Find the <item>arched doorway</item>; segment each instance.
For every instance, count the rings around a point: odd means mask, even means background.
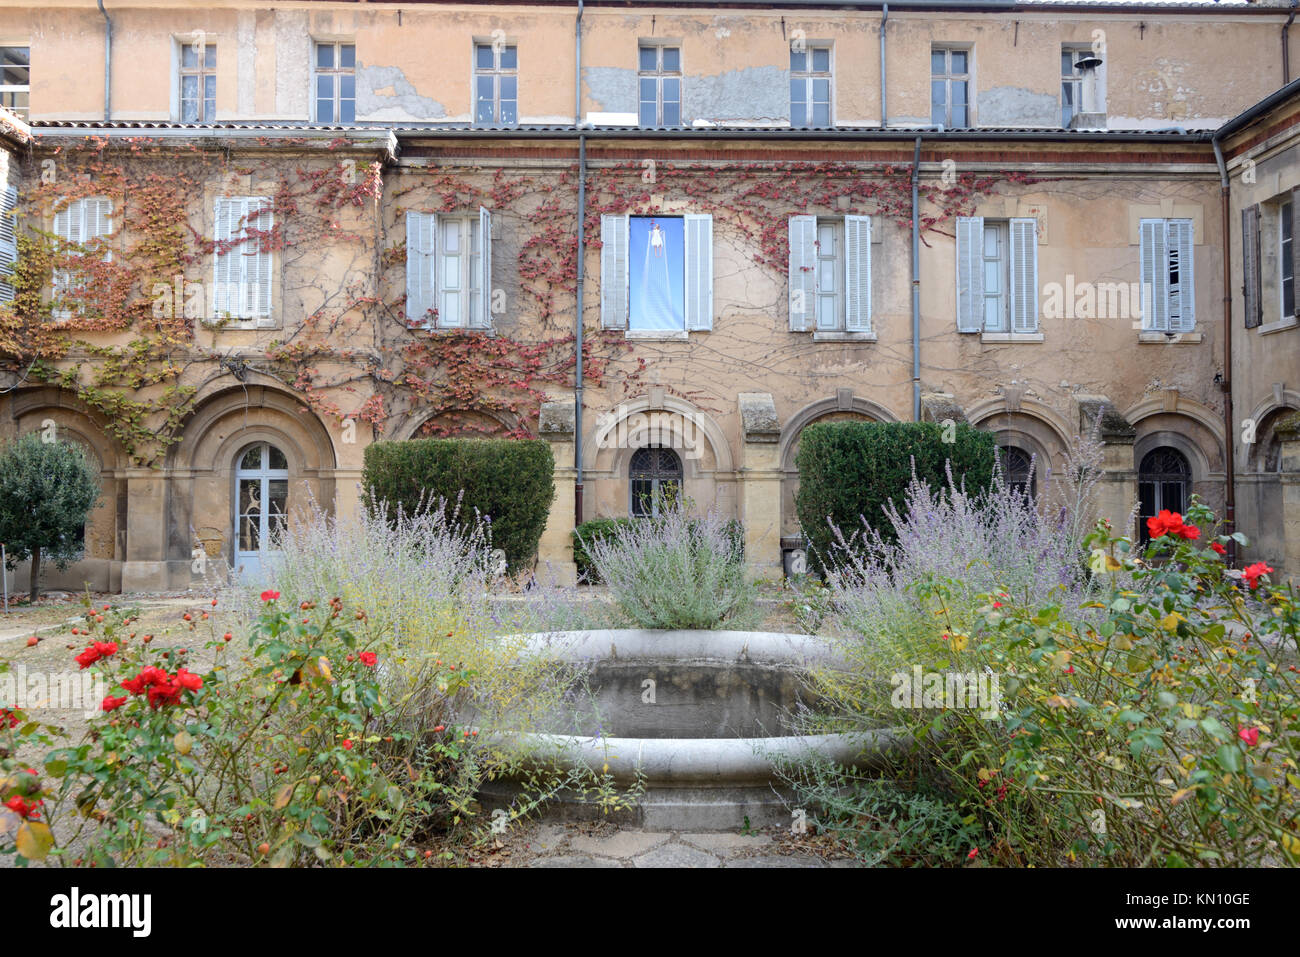
[[[234,559],[236,574],[248,581],[256,581],[274,564],[278,553],[272,549],[275,535],[283,526],[286,519],[289,478],[288,463],[283,451],[264,441],[245,447],[236,460],[235,476],[236,514]]]
[[[666,503],[674,499],[680,490],[683,476],[683,466],[680,458],[672,449],[654,446],[639,448],[632,455],[629,466],[629,493],[630,497],[629,514],[633,517],[657,516]]]
[[[1179,513],[1185,512],[1189,496],[1191,470],[1188,459],[1179,451],[1167,445],[1152,450],[1144,455],[1139,466],[1138,482],[1139,488],[1139,533],[1143,542],[1149,540],[1147,519],[1153,517],[1163,510]]]

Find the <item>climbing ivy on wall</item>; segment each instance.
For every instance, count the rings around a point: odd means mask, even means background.
[[[437,166],[386,173],[379,162],[358,162],[344,138],[316,147],[304,139],[257,139],[233,157],[227,150],[149,138],[67,137],[30,158],[24,171],[19,256],[12,278],[16,298],[0,305],[0,369],[12,387],[47,383],[65,389],[95,411],[134,463],[157,465],[207,387],[221,380],[244,381],[252,371],[279,381],[320,417],[368,422],[381,434],[400,414],[417,414],[429,436],[479,431],[516,438],[533,434],[546,388],[571,384],[574,370],[573,310],[577,275],[576,168],[524,170]],[[656,198],[687,201],[750,250],[757,267],[783,275],[787,260],[786,216],[794,212],[850,212],[882,215],[904,229],[910,225],[910,165],[728,161],[716,163],[621,162],[588,170],[586,235],[592,252],[599,248],[601,214],[662,212]],[[490,332],[430,330],[410,322],[404,311],[404,212],[462,212],[483,205],[512,233],[515,269],[496,267],[513,292]],[[231,322],[212,320],[207,285],[215,253],[270,252],[279,256],[279,328],[213,335]],[[635,342],[597,327],[598,295],[592,295],[584,343],[584,381],[603,385],[618,357],[623,393],[631,392],[646,366]],[[1029,177],[1008,172],[997,176],[960,175],[949,185],[924,182],[923,235],[938,230],[1001,183],[1029,184]],[[246,177],[260,194],[269,182],[271,218],[252,216],[233,239],[219,243],[199,228],[204,195],[243,194]],[[76,199],[104,195],[114,202],[111,234],[85,245],[63,243],[48,230],[54,216]],[[49,294],[55,270],[66,276],[68,292],[57,301]],[[195,281],[205,305],[188,309]]]

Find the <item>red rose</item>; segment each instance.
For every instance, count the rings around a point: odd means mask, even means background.
[[[1159,538],[1168,534],[1181,535],[1184,527],[1182,517],[1179,513],[1173,513],[1166,509],[1147,520],[1148,530],[1152,538]]]
[[[180,668],[177,673],[175,679],[175,683],[180,687],[187,690],[196,691],[202,688],[203,682],[200,677],[191,673],[184,668]]]
[[[972,848],[967,856],[968,860],[972,860],[976,858],[978,854],[978,848]]]
[[[110,712],[122,706],[128,701],[128,697],[114,697],[110,695],[104,698],[101,706],[103,711]]]
[[[92,648],[88,648],[76,656],[75,660],[83,670],[89,667],[99,659],[100,655]]]
[[[1227,550],[1223,545],[1217,542],[1212,542],[1209,547],[1219,555],[1226,555]]]
[[[1253,747],[1257,746],[1260,732],[1258,728],[1251,728],[1239,727],[1238,736],[1245,742],[1248,747]]]
[[[37,808],[41,802],[39,800],[29,804],[20,796],[15,796],[4,802],[4,806],[25,819],[38,817]]]
[[[136,678],[122,681],[120,685],[131,693],[136,695],[143,694],[147,688],[167,682],[168,677],[165,671],[153,666],[147,666],[139,672]]]
[[[183,689],[177,684],[171,680],[155,684],[148,692],[148,700],[151,708],[157,708],[163,705],[171,705],[178,704]]]
[[[268,602],[276,600],[280,597],[280,592],[268,589],[262,592],[260,597],[263,602]]]
[[[1258,587],[1260,577],[1267,574],[1273,573],[1274,569],[1263,562],[1257,562],[1245,567],[1242,572],[1242,576],[1249,584],[1252,591]]]
[[[1198,527],[1191,525],[1185,525],[1179,530],[1178,534],[1183,538],[1190,541],[1196,540],[1200,536],[1200,531]]]
[[[345,739],[342,743],[342,747],[346,750],[351,750],[353,746],[353,742],[349,739]]]
[[[362,664],[368,667],[375,667],[377,660],[376,654],[372,652],[367,651],[360,653],[359,657]]]

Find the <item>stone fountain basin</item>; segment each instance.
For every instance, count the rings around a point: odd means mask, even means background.
[[[573,708],[550,716],[535,732],[501,737],[526,755],[525,765],[589,768],[607,773],[622,787],[639,779],[646,790],[628,817],[643,827],[715,831],[791,821],[793,809],[776,767],[816,756],[849,766],[870,765],[897,740],[886,729],[875,733],[799,735],[790,729],[790,713],[810,703],[803,675],[813,668],[843,665],[830,643],[814,636],[777,633],[697,630],[661,631],[626,629],[547,633],[525,636],[526,649],[587,668],[589,692],[575,697]],[[546,806],[548,816],[577,819],[601,816],[601,811],[563,795]],[[485,805],[504,806],[517,791],[508,780],[491,783],[483,796]]]

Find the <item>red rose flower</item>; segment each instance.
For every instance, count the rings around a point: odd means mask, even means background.
[[[968,860],[972,860],[976,858],[978,854],[978,848],[972,848],[967,856]]]
[[[103,711],[110,712],[122,706],[128,701],[128,697],[114,697],[110,695],[104,698],[101,706]]]
[[[147,666],[139,672],[136,678],[122,681],[120,685],[134,695],[144,694],[147,688],[169,681],[165,671],[153,666]]]
[[[1254,747],[1258,745],[1259,735],[1259,728],[1251,728],[1239,727],[1238,736],[1245,742],[1248,747]]]
[[[32,818],[38,818],[37,806],[42,802],[38,800],[30,803],[26,802],[21,796],[15,796],[4,802],[4,806],[25,819]]]
[[[1181,514],[1171,512],[1165,509],[1147,520],[1148,530],[1152,538],[1159,538],[1168,534],[1181,535],[1184,527]]]
[[[177,673],[175,678],[175,682],[180,688],[191,691],[196,691],[202,688],[203,682],[200,677],[191,673],[184,668],[180,668]]]
[[[1191,525],[1184,525],[1178,532],[1179,536],[1187,540],[1193,541],[1199,538],[1200,532],[1198,527]]]
[[[1263,562],[1257,562],[1245,567],[1242,572],[1242,576],[1249,584],[1252,591],[1258,587],[1260,577],[1267,574],[1273,573],[1274,569]]]
[[[353,742],[349,739],[345,739],[342,743],[342,747],[346,750],[351,750],[353,746]]]
[[[375,667],[377,660],[376,654],[372,652],[367,651],[360,653],[359,657],[362,664],[368,667]]]
[[[260,597],[263,602],[268,602],[276,600],[280,597],[280,592],[269,589],[262,592]]]
[[[1209,547],[1219,555],[1226,555],[1227,550],[1223,545],[1218,542],[1212,542]]]

